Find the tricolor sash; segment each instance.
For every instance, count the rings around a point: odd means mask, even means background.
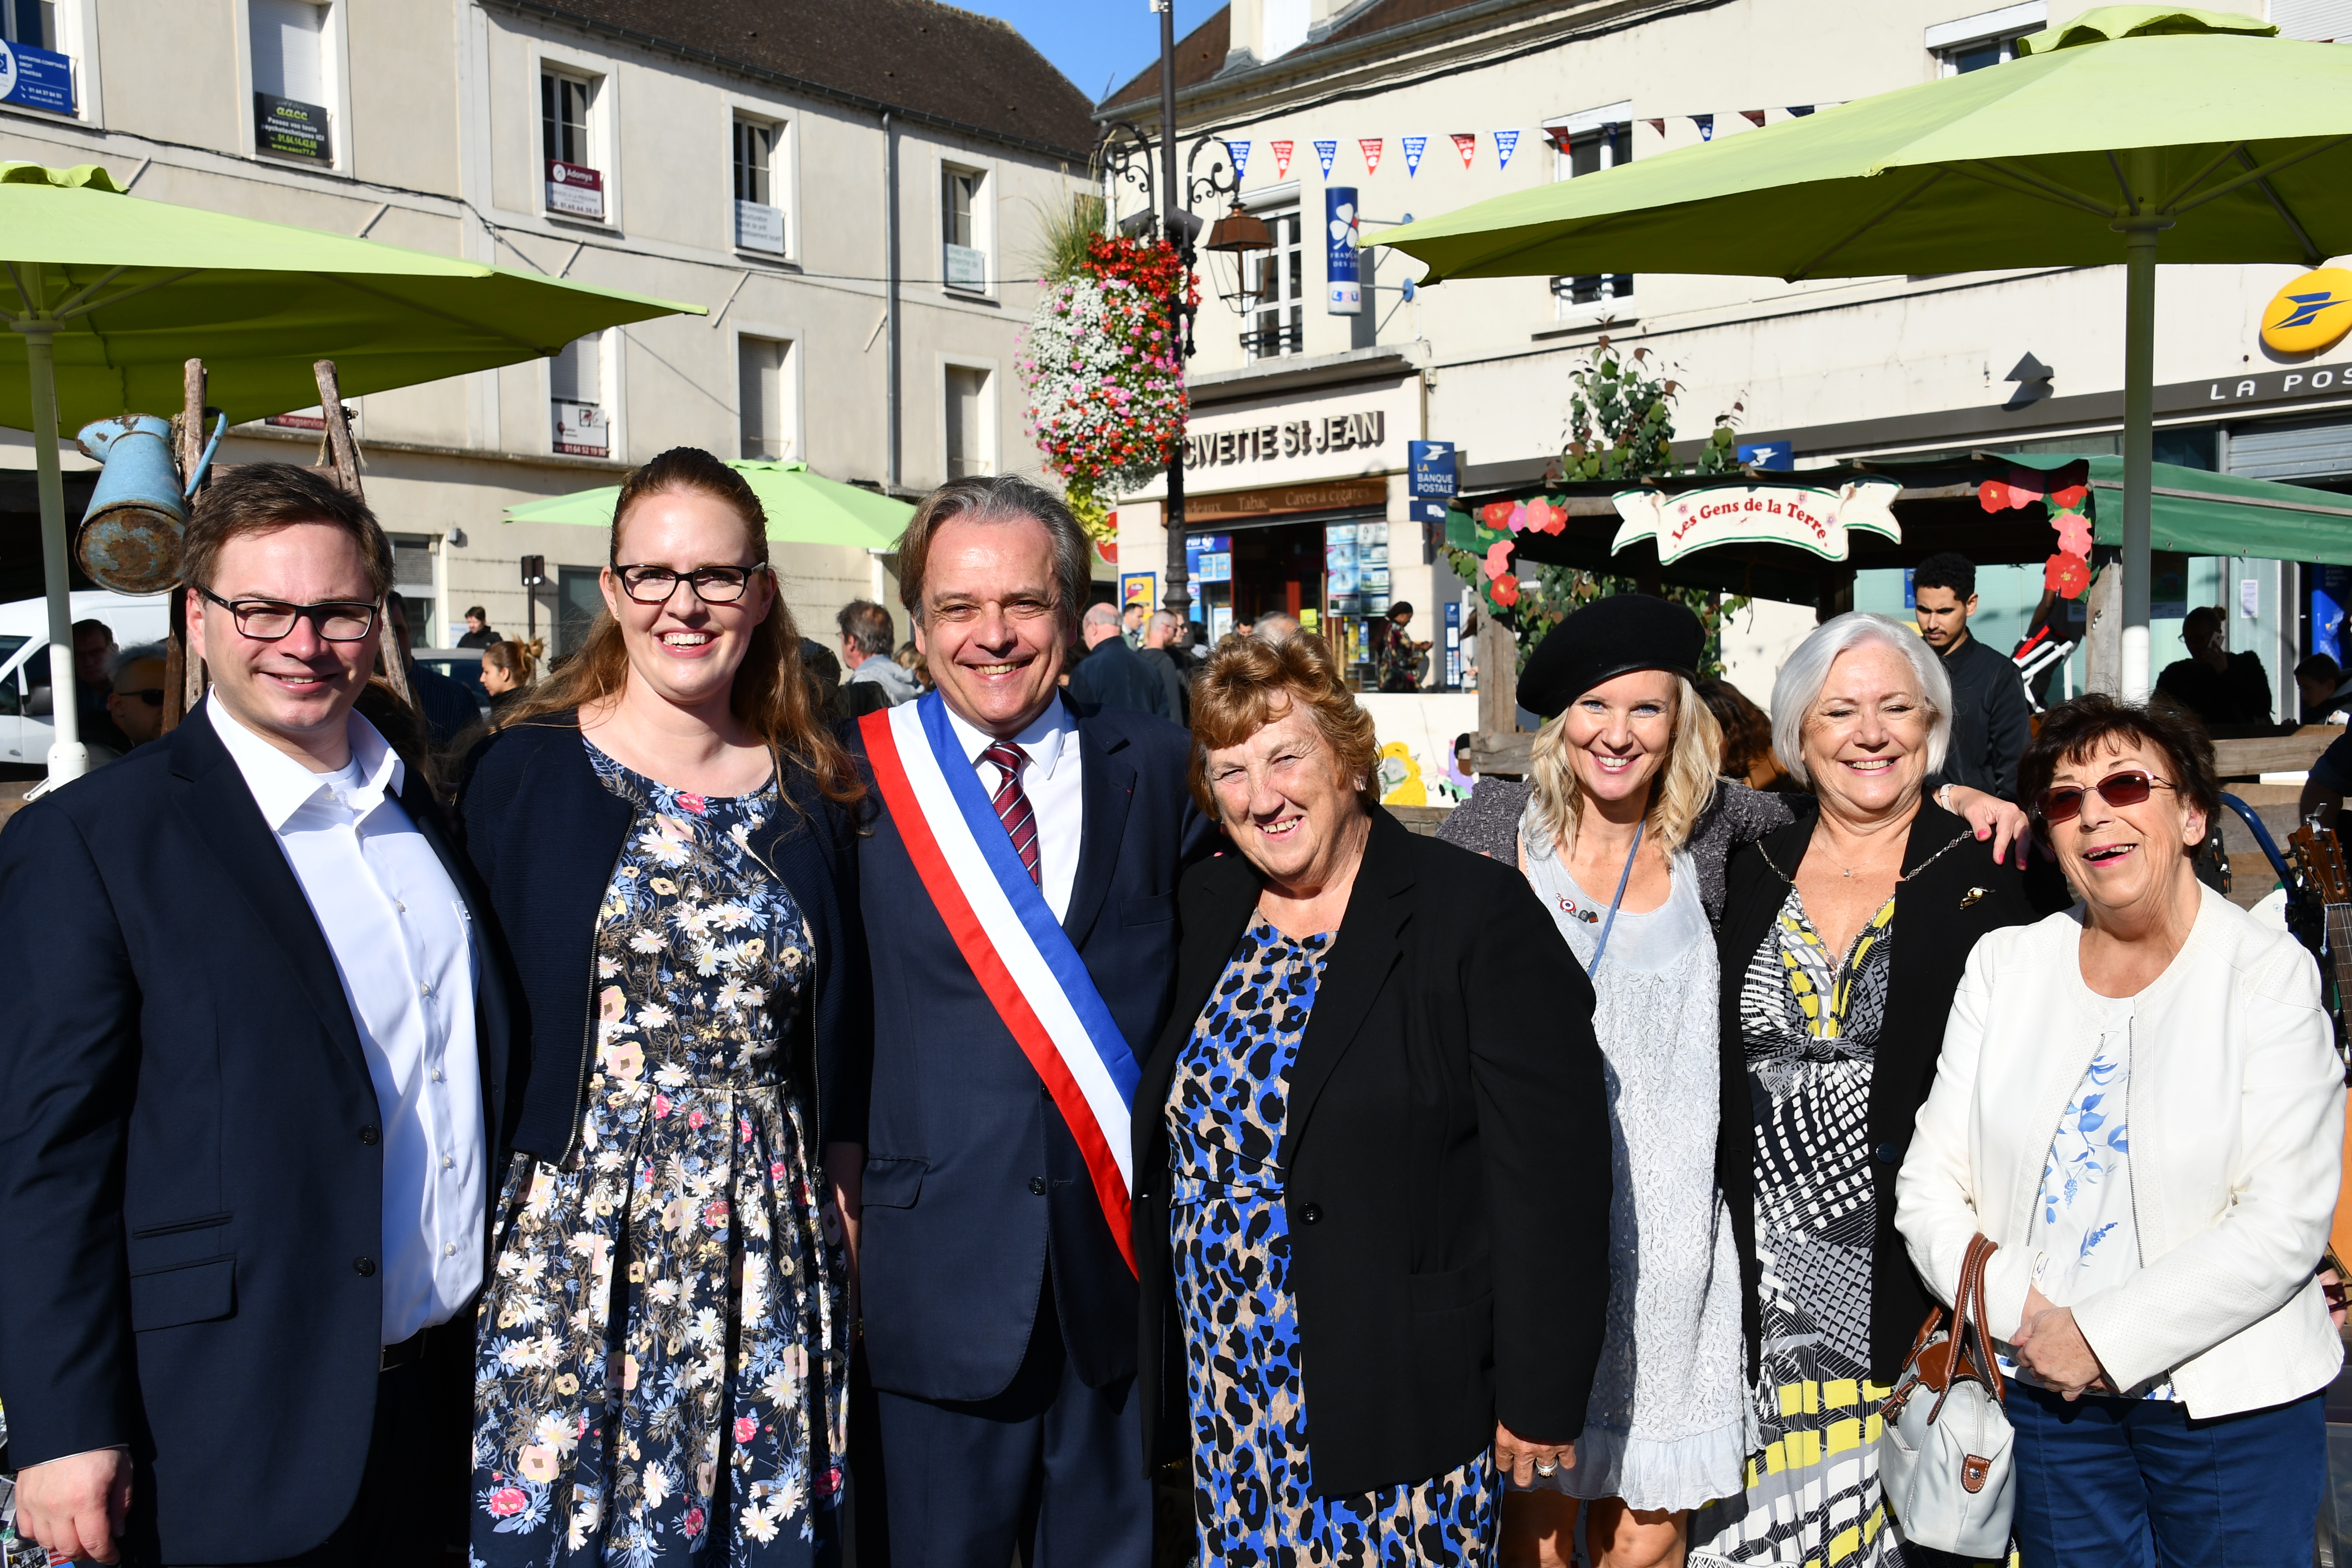
[[[917,700],[864,715],[859,727],[878,787],[918,875],[985,994],[1047,1089],[1082,1152],[1112,1236],[1131,1272],[1135,1268],[1129,1227],[1131,1181],[1130,1110],[1139,1077],[1137,1060],[1069,938],[1030,879],[971,763],[952,731],[943,700],[935,691]]]

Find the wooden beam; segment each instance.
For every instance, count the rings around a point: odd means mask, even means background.
[[[2305,725],[2289,736],[2218,741],[2214,742],[2217,773],[2224,777],[2308,770],[2330,743],[2345,735],[2346,726]]]
[[[341,487],[355,496],[363,496],[356,447],[341,397],[336,366],[331,359],[314,362],[314,374],[320,396],[330,465]]]
[[[174,584],[168,607],[169,630],[166,641],[163,730],[168,733],[201,700],[205,686],[203,661],[190,658],[186,637],[184,584]],[[177,463],[184,488],[202,459],[208,377],[201,358],[191,358],[184,363],[184,403],[176,430]]]

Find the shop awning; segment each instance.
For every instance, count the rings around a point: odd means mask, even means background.
[[[2153,549],[2202,556],[2233,556],[2334,564],[2352,564],[2352,496],[2162,463],[2153,463]],[[2088,457],[2095,542],[2103,545],[2120,545],[2123,462],[2118,456]],[[2077,459],[2064,456],[2034,454],[2005,458],[2021,465],[2047,470]]]

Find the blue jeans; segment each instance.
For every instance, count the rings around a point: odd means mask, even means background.
[[[2026,1568],[2309,1568],[2326,1478],[2326,1438],[2322,1393],[2270,1408],[2194,1421],[2182,1403],[2084,1396],[2074,1403],[2011,1380],[2005,1405],[2015,1432],[2017,1503],[2012,1532]]]

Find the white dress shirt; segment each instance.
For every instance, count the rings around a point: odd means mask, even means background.
[[[1056,921],[1066,918],[1073,890],[1083,831],[1082,768],[1075,719],[1058,694],[1041,715],[1012,739],[1028,759],[1021,770],[1021,784],[1034,814],[1038,833],[1040,889]],[[968,723],[950,704],[945,705],[950,727],[980,779],[985,793],[992,799],[1002,783],[996,765],[979,760],[996,738]]]
[[[436,853],[397,801],[404,766],[374,727],[355,712],[347,721],[351,762],[336,773],[318,773],[244,727],[213,697],[205,706],[310,902],[333,957],[371,1076],[379,1109],[383,1172],[381,1284],[383,1344],[395,1344],[457,1314],[482,1284],[487,1153],[475,1012],[478,955],[466,903]]]

